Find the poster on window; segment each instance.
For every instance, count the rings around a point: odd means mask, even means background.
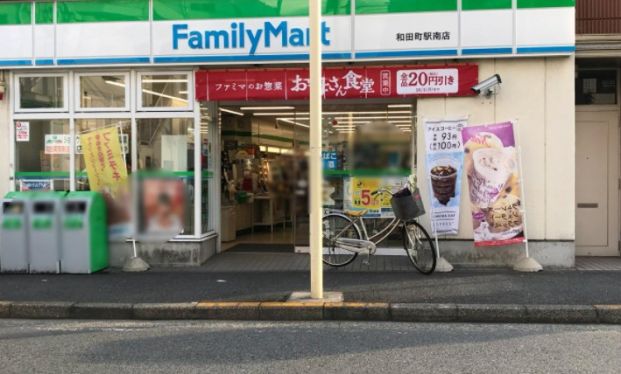
[[[71,146],[71,135],[67,134],[46,134],[44,137],[44,150],[45,154],[50,155],[66,155],[70,154]]]
[[[81,142],[90,190],[102,193],[106,203],[108,214],[109,233],[111,239],[122,239],[131,234],[131,203],[127,169],[122,151],[118,128],[111,127],[81,134]]]
[[[383,188],[389,189],[393,194],[405,187],[407,183],[407,177],[353,177],[344,179],[344,209],[351,211],[366,211],[365,218],[393,218],[394,216],[390,201],[391,194],[379,194],[373,195],[373,192]]]
[[[466,127],[462,129],[462,139],[464,143],[464,168],[468,181],[473,223],[475,246],[500,246],[524,242],[523,204],[516,146],[513,124],[508,122],[489,125]]]
[[[184,233],[184,221],[186,200],[185,187],[183,180],[173,179],[145,179],[141,181],[140,193],[141,195],[141,223],[140,238],[143,240],[168,240],[177,235]]]
[[[30,123],[26,121],[16,121],[15,124],[15,136],[16,142],[29,142],[30,140]]]
[[[463,161],[463,144],[460,131],[466,126],[466,119],[459,120],[426,120],[424,126],[425,130],[426,162],[426,178],[429,182],[431,208],[430,215],[433,234],[457,234],[459,230],[459,221],[461,194],[461,181]]]
[[[33,192],[52,191],[52,180],[48,179],[25,179],[20,181],[20,191],[29,191]]]

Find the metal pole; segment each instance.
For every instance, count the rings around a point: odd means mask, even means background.
[[[310,236],[309,241],[310,245],[311,299],[323,299],[323,270],[322,255],[323,251],[322,202],[322,182],[323,184],[321,159],[322,145],[322,89],[321,20],[321,0],[309,0],[310,46],[310,148],[309,171],[310,217]]]

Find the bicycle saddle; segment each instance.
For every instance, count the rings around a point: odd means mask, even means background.
[[[360,217],[365,215],[368,211],[368,210],[355,211],[351,210],[346,210],[348,211],[344,211],[344,214],[351,217]]]

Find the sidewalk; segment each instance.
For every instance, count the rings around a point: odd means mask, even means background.
[[[283,269],[308,260],[304,255],[286,254],[238,254],[231,256],[222,256],[208,263],[205,267],[184,269],[154,269],[144,273],[123,273],[116,270],[90,275],[0,275],[0,301],[61,303],[68,305],[98,303],[110,306],[119,305],[188,303],[211,302],[269,302],[284,302],[292,292],[309,290],[309,275],[307,271],[288,271]],[[508,269],[485,270],[475,269],[458,269],[451,273],[436,273],[430,276],[424,276],[414,271],[378,270],[400,263],[407,265],[406,257],[385,256],[390,258],[371,258],[374,263],[367,271],[353,271],[349,269],[326,269],[324,277],[326,291],[342,291],[345,303],[384,303],[388,309],[395,304],[420,305],[435,305],[434,309],[438,314],[446,305],[461,306],[472,305],[498,309],[520,309],[525,305],[576,310],[592,309],[592,305],[621,305],[621,272],[611,271],[548,270],[532,274],[518,273]],[[243,263],[255,264],[244,271],[236,269]]]

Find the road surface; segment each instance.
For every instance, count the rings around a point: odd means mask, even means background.
[[[202,373],[289,372],[322,373],[368,373],[391,372],[424,373],[512,373],[578,372],[618,373],[621,366],[621,326],[434,324],[331,322],[235,322],[179,321],[144,322],[138,321],[56,321],[0,320],[0,373]]]

